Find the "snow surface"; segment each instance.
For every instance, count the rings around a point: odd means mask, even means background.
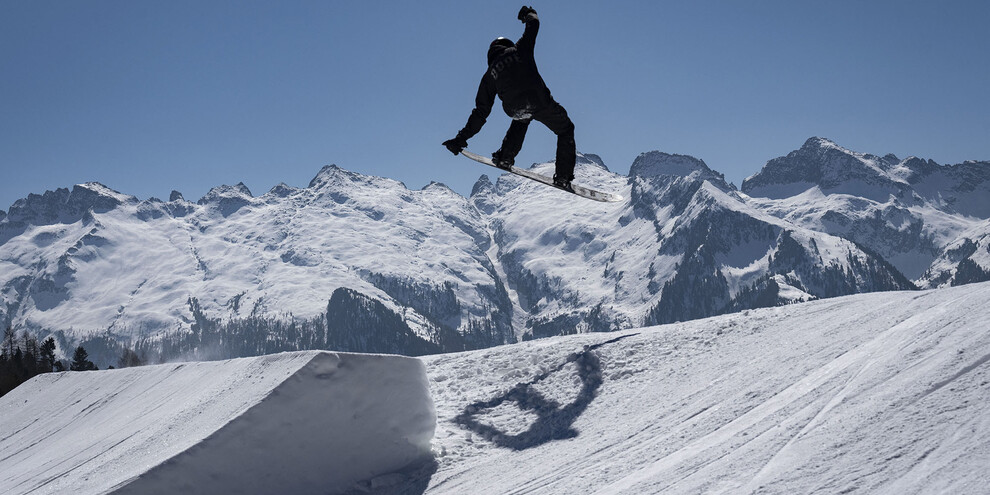
[[[329,493],[349,488],[351,493],[395,494],[406,493],[981,493],[990,482],[990,417],[984,408],[990,399],[990,282],[926,291],[861,294],[623,332],[559,337],[421,359],[308,352],[208,363],[190,363],[108,371],[41,375],[0,400],[0,493],[104,492],[123,486],[119,493],[184,493],[195,487],[213,493]],[[354,473],[346,463],[365,453],[382,469]],[[401,468],[431,449],[434,461]],[[399,458],[386,470],[384,455]],[[425,398],[428,386],[436,409]],[[379,433],[392,440],[368,438]]]
[[[436,418],[422,361],[404,357],[321,352],[298,352],[217,362],[172,364],[95,372],[71,372],[39,375],[0,399],[0,493],[167,493],[333,493],[354,489],[356,483],[391,473],[429,457]]]
[[[985,409],[990,400],[990,282],[930,291],[865,294],[752,311],[622,333],[581,335],[539,340],[473,352],[425,357],[439,420],[433,447],[438,463],[426,493],[985,493],[990,479],[990,418]]]

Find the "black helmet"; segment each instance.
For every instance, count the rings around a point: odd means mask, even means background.
[[[497,47],[503,47],[507,48],[515,46],[514,44],[510,39],[503,37],[499,37],[492,41],[490,45],[490,49]]]
[[[488,52],[488,63],[491,64],[498,55],[506,49],[514,46],[513,42],[507,38],[503,37],[500,37],[491,42]]]

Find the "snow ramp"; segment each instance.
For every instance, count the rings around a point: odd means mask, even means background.
[[[320,352],[287,353],[217,362],[182,363],[93,372],[73,372],[39,375],[0,399],[0,493],[115,493],[119,494],[194,493],[335,493],[353,489],[360,482],[413,466],[431,458],[430,441],[434,433],[436,417],[423,364],[419,360],[397,356]]]

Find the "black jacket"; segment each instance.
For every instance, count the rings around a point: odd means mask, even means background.
[[[525,29],[521,38],[511,47],[495,46],[490,49],[488,55],[489,66],[480,83],[474,108],[464,128],[458,133],[458,137],[468,140],[479,132],[490,114],[496,95],[501,99],[503,109],[508,116],[514,119],[524,119],[530,117],[535,112],[547,107],[553,100],[550,92],[538,71],[534,56],[535,41],[539,28],[539,19],[534,11],[525,18]]]

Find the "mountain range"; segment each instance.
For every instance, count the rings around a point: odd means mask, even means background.
[[[639,155],[626,175],[611,172],[597,155],[580,155],[575,181],[628,198],[625,202],[605,204],[580,200],[516,176],[481,177],[467,198],[436,182],[415,191],[392,179],[357,174],[332,165],[323,168],[305,189],[281,184],[256,197],[242,184],[215,187],[195,203],[174,191],[168,200],[135,198],[94,182],[27,196],[0,214],[0,323],[41,336],[54,335],[63,352],[80,343],[107,362],[124,346],[162,359],[235,357],[288,350],[319,349],[420,354],[481,348],[548,336],[627,329],[854,293],[938,287],[990,279],[990,162],[943,165],[913,157],[878,156],[851,151],[823,138],[811,138],[798,150],[772,160],[738,189],[698,158],[655,151]],[[534,164],[536,172],[552,174],[553,163]]]

